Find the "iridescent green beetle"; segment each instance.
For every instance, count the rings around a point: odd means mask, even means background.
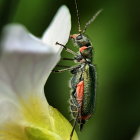
[[[71,86],[70,105],[70,109],[73,117],[75,121],[73,127],[72,131],[70,135],[70,140],[72,140],[73,133],[76,125],[78,122],[80,130],[82,130],[83,126],[88,119],[91,118],[91,117],[94,112],[95,105],[96,87],[96,75],[95,66],[91,63],[93,63],[92,59],[93,55],[93,48],[91,43],[87,36],[84,34],[86,30],[88,25],[95,20],[95,19],[99,14],[102,10],[98,11],[93,17],[92,19],[87,22],[83,31],[81,31],[80,24],[79,14],[78,11],[77,4],[76,0],[75,0],[77,15],[78,18],[79,32],[78,34],[74,34],[70,36],[70,37],[74,43],[74,45],[78,47],[80,52],[76,53],[65,46],[57,42],[55,43],[62,46],[63,46],[66,51],[74,55],[74,57],[73,59],[65,58],[65,60],[73,60],[77,62],[78,64],[76,66],[60,70],[54,71],[57,72],[62,72],[68,70],[73,74],[73,77],[71,79]]]

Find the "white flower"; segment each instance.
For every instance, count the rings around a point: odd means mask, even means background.
[[[41,40],[30,34],[23,26],[19,25],[9,25],[5,27],[4,32],[0,46],[2,47],[2,50],[0,60],[0,140],[69,140],[70,134],[72,127],[68,121],[55,109],[48,104],[44,94],[44,86],[47,79],[52,70],[60,59],[60,55],[62,48],[54,43],[58,42],[57,41],[63,44],[66,44],[68,40],[71,27],[71,24],[69,11],[66,6],[62,6],[59,10],[53,21],[49,27],[45,32]],[[73,140],[76,140],[77,138],[76,134],[73,136]]]

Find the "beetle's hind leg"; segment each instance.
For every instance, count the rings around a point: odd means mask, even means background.
[[[79,114],[78,112],[74,122],[72,130],[70,136],[70,140],[72,140],[72,137],[77,123],[77,119],[78,119]]]

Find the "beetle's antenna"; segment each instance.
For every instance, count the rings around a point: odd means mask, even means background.
[[[83,32],[81,30],[80,19],[78,7],[77,0],[75,0],[76,11],[78,22],[78,29],[79,33]]]
[[[94,21],[98,15],[102,12],[103,9],[102,9],[98,11],[97,11],[95,15],[87,22],[82,32],[83,33],[85,33],[86,30],[89,24],[90,25],[93,21],[94,23]]]

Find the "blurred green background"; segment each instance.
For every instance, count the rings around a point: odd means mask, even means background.
[[[92,41],[95,52],[94,57],[94,63],[97,69],[97,88],[96,111],[92,118],[86,124],[82,132],[79,132],[78,127],[76,128],[80,140],[131,140],[140,124],[140,49],[140,7],[139,9],[140,1],[136,0],[131,1],[127,0],[89,0],[83,1],[78,0],[82,28],[88,20],[94,15],[96,11],[102,8],[104,11],[97,17],[96,21],[89,26],[86,33]],[[71,34],[77,33],[77,19],[76,17],[74,0],[0,0],[0,32],[4,25],[14,22],[20,23],[26,26],[28,30],[36,36],[40,37],[49,24],[57,10],[62,4],[66,4],[69,8],[72,16],[72,27]],[[58,74],[52,73],[49,78],[45,87],[46,96],[48,101],[52,106],[57,108],[68,120],[71,120],[70,113],[68,108],[69,104],[68,102],[70,91],[68,84],[71,74],[68,72]],[[62,62],[61,60],[60,64],[72,65],[75,63],[69,62]],[[72,46],[70,41],[67,46],[76,51],[78,50]],[[62,56],[73,57],[64,51],[63,51]]]

